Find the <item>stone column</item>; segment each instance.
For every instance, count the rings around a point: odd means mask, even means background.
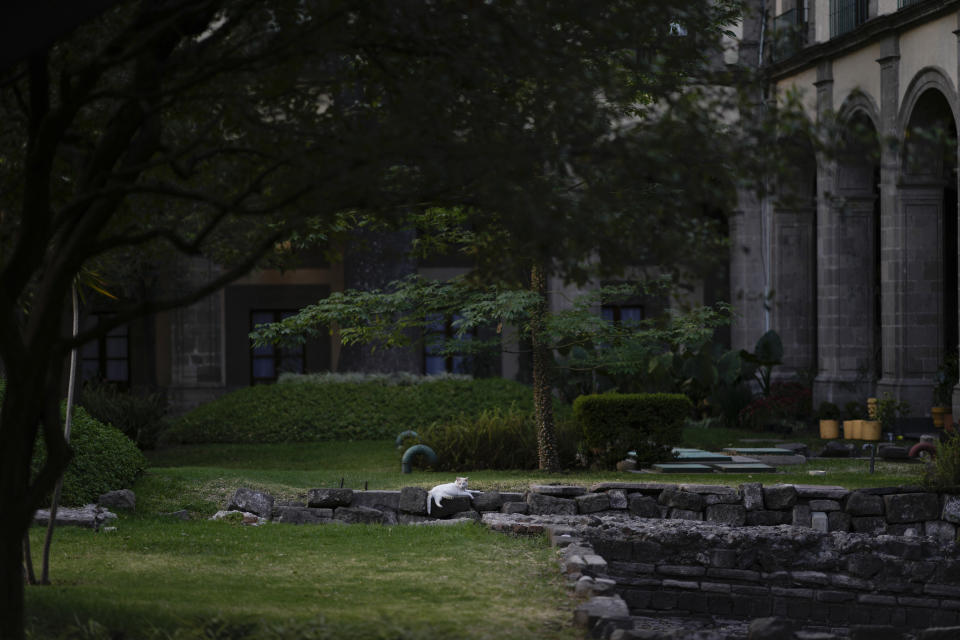
[[[752,192],[743,188],[739,194],[739,208],[729,220],[730,246],[730,299],[737,312],[735,320],[731,326],[731,345],[733,349],[745,349],[752,351],[757,339],[765,332],[766,276],[767,263],[764,256],[763,225],[761,203]]]
[[[776,208],[773,219],[773,247],[772,266],[773,295],[770,302],[772,306],[772,326],[780,335],[784,348],[783,366],[777,368],[781,377],[791,377],[798,372],[815,370],[816,365],[816,312],[817,308],[815,270],[815,225],[816,213],[813,203],[807,202],[804,206],[799,203],[790,208],[781,206]]]
[[[873,298],[874,214],[875,196],[871,189],[857,188],[849,182],[860,176],[854,167],[840,165],[836,168],[838,193],[821,207],[822,219],[818,221],[819,238],[818,287],[818,331],[819,373],[815,381],[816,401],[829,400],[842,404],[851,400],[863,401],[872,392],[874,380],[873,361]]]
[[[942,346],[942,244],[940,240],[943,210],[943,181],[905,176],[899,187],[894,215],[884,227],[883,266],[886,285],[883,300],[884,334],[883,376],[877,392],[889,391],[910,404],[914,413],[924,413],[931,402],[930,392],[931,380],[939,365]]]

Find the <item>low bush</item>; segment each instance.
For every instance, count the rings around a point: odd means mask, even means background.
[[[769,395],[756,397],[739,414],[740,427],[748,429],[761,430],[769,424],[781,424],[805,420],[810,417],[812,412],[812,393],[810,388],[798,382],[780,382],[771,384]]]
[[[129,488],[146,467],[147,461],[135,444],[118,429],[95,420],[81,407],[75,407],[73,415],[70,446],[74,454],[64,474],[61,504],[68,506],[78,506],[96,501],[99,495],[108,491],[124,488]],[[39,438],[32,462],[33,473],[38,472],[47,456],[43,440]]]
[[[531,411],[521,411],[515,408],[505,410],[498,408],[483,411],[477,416],[463,415],[451,420],[437,422],[422,431],[420,441],[435,450],[439,460],[437,466],[439,470],[538,469],[537,427]],[[575,464],[579,441],[579,431],[573,421],[568,418],[562,418],[554,421],[561,463],[564,468],[570,468]]]
[[[165,395],[161,393],[137,394],[122,391],[112,384],[92,381],[85,384],[80,391],[78,404],[84,407],[94,418],[103,423],[111,425],[123,432],[142,449],[153,449],[165,425],[163,419],[168,407]]]
[[[330,376],[285,377],[275,385],[262,385],[241,389],[200,407],[176,420],[163,439],[171,442],[194,443],[256,443],[336,440],[361,440],[395,438],[399,432],[410,429],[420,432],[434,422],[452,420],[461,415],[477,416],[485,410],[504,409],[515,406],[522,411],[532,411],[532,390],[521,383],[499,378],[472,379],[459,377],[419,377],[416,383],[391,383],[388,376],[363,377],[351,373],[349,378],[359,381],[341,382]],[[558,412],[569,414],[569,409],[558,405]]]
[[[672,458],[670,449],[681,442],[684,420],[691,415],[693,405],[684,394],[611,394],[581,396],[573,403],[573,414],[582,432],[585,445],[597,462],[608,467],[625,458],[630,450],[636,451],[637,459],[643,465]]]
[[[960,487],[960,435],[952,434],[945,436],[937,445],[935,458],[928,464],[926,472],[925,483],[931,490],[943,490],[947,489],[954,490]]]

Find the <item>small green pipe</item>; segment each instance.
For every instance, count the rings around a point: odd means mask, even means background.
[[[402,448],[403,440],[408,437],[414,438],[418,438],[418,434],[414,431],[410,430],[407,430],[402,432],[397,436],[395,444],[397,449]]]
[[[419,444],[411,447],[406,450],[402,457],[401,472],[407,474],[412,472],[411,464],[414,458],[418,455],[422,454],[426,456],[429,464],[434,465],[438,462],[438,458],[435,452],[429,447],[423,444]]]

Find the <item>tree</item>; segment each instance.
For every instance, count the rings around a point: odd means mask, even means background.
[[[678,159],[662,163],[658,154],[673,155],[691,135],[713,135],[686,92],[693,71],[712,51],[718,26],[735,16],[735,3],[702,0],[582,2],[563,1],[468,3],[458,1],[369,0],[147,0],[120,2],[72,30],[44,31],[58,40],[29,43],[27,58],[0,69],[0,357],[8,376],[0,423],[0,639],[23,637],[22,538],[35,511],[70,460],[58,412],[64,360],[71,349],[139,316],[192,303],[255,267],[282,259],[276,248],[321,240],[349,226],[359,216],[384,223],[397,213],[467,205],[477,230],[503,230],[510,243],[502,248],[549,273],[582,277],[578,261],[621,226],[623,203],[641,197],[651,204],[646,232],[664,234],[657,247],[643,242],[645,262],[659,247],[687,246],[686,235],[700,233],[696,217],[675,219],[672,205],[712,199],[713,188],[699,188],[674,175]],[[211,259],[221,266],[208,281],[184,288],[173,281],[156,293],[122,300],[115,315],[72,337],[63,325],[71,283],[83,267],[110,277],[132,265],[159,269],[182,257]],[[485,252],[477,261],[513,280],[518,266]],[[29,465],[38,437],[44,440],[49,457],[33,476]],[[635,235],[606,248],[621,257]],[[684,126],[667,126],[669,118],[643,118],[656,110]],[[588,211],[595,224],[582,227]],[[720,150],[721,138],[705,141]],[[628,128],[638,135],[614,135]]]

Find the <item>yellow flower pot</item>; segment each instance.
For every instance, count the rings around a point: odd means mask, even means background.
[[[820,438],[823,439],[836,439],[839,435],[839,420],[824,419],[819,420]]]
[[[861,428],[860,439],[871,441],[879,441],[881,438],[881,429],[880,422],[875,420],[865,420],[861,422]]]
[[[845,420],[843,423],[843,435],[844,439],[861,439],[861,426],[862,420]]]
[[[939,428],[944,428],[944,415],[947,411],[947,408],[942,406],[931,407],[931,416],[933,421],[934,427]]]

